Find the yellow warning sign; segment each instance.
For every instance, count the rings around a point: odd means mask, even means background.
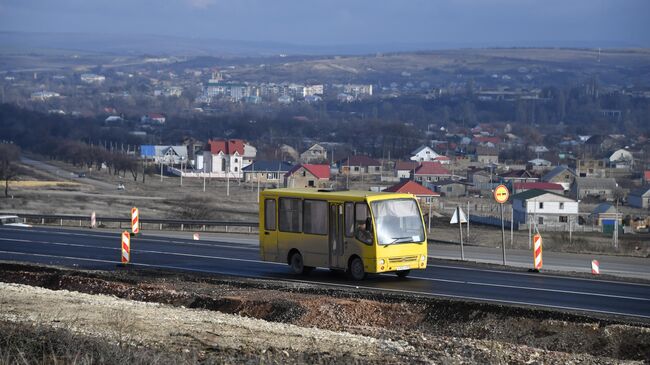
[[[498,204],[503,204],[507,202],[509,198],[509,193],[510,195],[508,188],[504,185],[500,185],[495,188],[494,193],[494,198]]]

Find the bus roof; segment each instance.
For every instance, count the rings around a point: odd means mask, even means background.
[[[309,188],[278,188],[276,189],[266,189],[261,193],[265,196],[282,196],[299,197],[315,199],[348,200],[360,201],[370,197],[370,200],[380,200],[388,198],[413,198],[414,196],[410,194],[386,192],[377,192],[357,190],[324,190]]]

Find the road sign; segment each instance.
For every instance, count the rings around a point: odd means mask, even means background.
[[[122,251],[121,260],[122,264],[126,264],[130,262],[130,235],[128,231],[123,231],[122,236],[121,243],[121,247]]]
[[[541,269],[543,265],[542,254],[542,238],[540,234],[536,234],[535,233],[533,242],[534,242],[533,246],[534,260],[534,269],[539,270]]]
[[[510,193],[509,192],[508,188],[504,185],[500,185],[495,188],[494,193],[494,199],[495,199],[497,203],[502,204],[506,203],[508,201]]]
[[[131,211],[132,233],[135,235],[139,233],[139,212],[138,208],[134,207],[131,210]]]
[[[458,208],[454,211],[454,213],[450,221],[450,224],[458,224],[460,220],[460,223],[467,223],[467,219],[465,214],[462,209]]]
[[[600,273],[599,268],[599,262],[596,260],[592,260],[591,264],[592,266],[592,274],[597,275]]]

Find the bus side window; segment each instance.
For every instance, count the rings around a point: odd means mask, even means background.
[[[265,214],[264,216],[265,230],[274,231],[276,230],[276,201],[273,199],[265,199],[264,206],[264,210]]]
[[[372,226],[370,216],[368,212],[368,206],[364,203],[356,203],[355,208],[355,237],[365,243],[372,243],[373,236],[372,231]]]
[[[302,205],[300,199],[292,198],[280,198],[279,207],[279,231],[300,233],[302,229],[302,224],[301,220],[302,216]]]
[[[348,237],[353,237],[354,233],[354,204],[350,202],[346,202],[348,203],[345,203],[345,236]]]
[[[327,201],[305,199],[303,202],[303,232],[307,234],[311,234],[326,235],[328,232],[328,205]]]

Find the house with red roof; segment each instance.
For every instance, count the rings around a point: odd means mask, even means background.
[[[392,186],[383,190],[384,192],[407,193],[414,195],[420,202],[429,204],[433,202],[433,199],[438,198],[440,194],[429,189],[423,186],[418,183],[413,181],[408,180]]]
[[[395,176],[401,179],[410,179],[415,170],[419,166],[419,162],[413,161],[397,161],[395,164]]]
[[[256,154],[256,149],[241,139],[230,139],[228,140],[208,140],[203,153],[203,158],[204,164],[203,168],[204,172],[210,173],[212,177],[235,178],[239,179],[243,177],[243,168],[249,165]]]
[[[326,164],[300,164],[296,165],[284,175],[284,186],[290,188],[326,188],[330,187],[330,166]]]
[[[414,176],[414,180],[421,183],[430,182],[434,182],[444,180],[450,180],[455,178],[452,173],[441,164],[437,162],[423,162],[415,169]]]
[[[149,113],[141,117],[141,122],[146,123],[156,123],[163,124],[166,122],[166,118],[163,114],[157,113]]]
[[[380,162],[367,156],[361,155],[354,155],[337,162],[337,166],[341,174],[348,174],[352,176],[365,174],[368,175],[380,175],[382,171]]]
[[[648,171],[644,171],[643,178],[643,184],[649,184],[650,182],[650,170],[646,170]]]
[[[557,193],[558,194],[563,194],[565,189],[562,185],[558,183],[544,182],[516,182],[512,184],[514,188],[512,194],[514,194],[526,191],[535,189],[540,190]]]

